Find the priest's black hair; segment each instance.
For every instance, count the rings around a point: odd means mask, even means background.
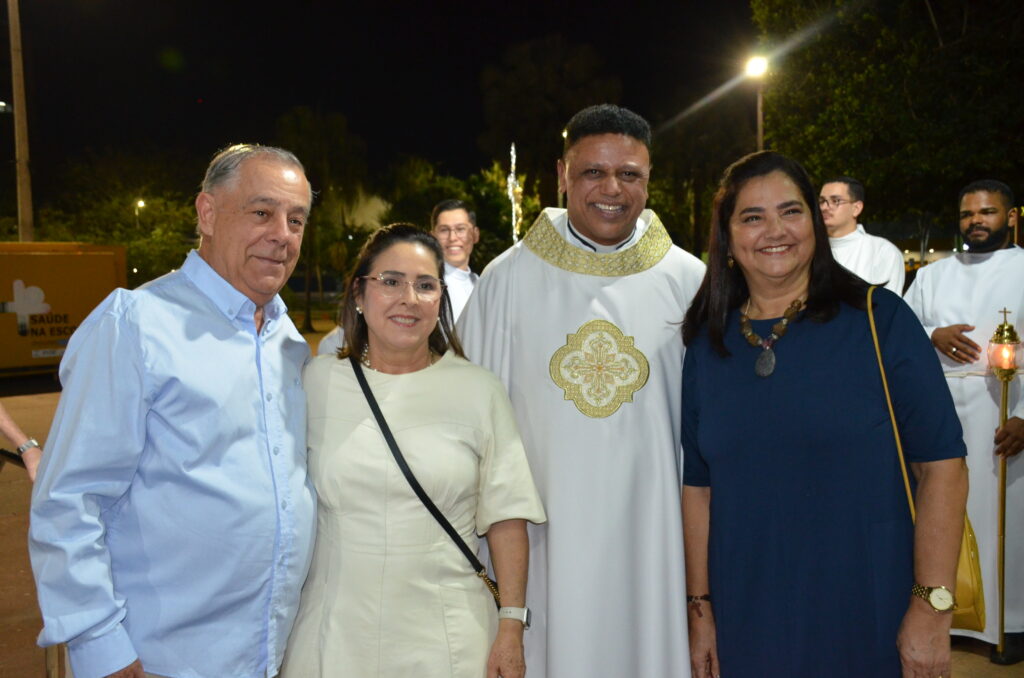
[[[815,241],[804,318],[824,323],[838,314],[840,302],[862,310],[866,308],[867,283],[836,262],[832,254],[827,232],[818,204],[818,197],[805,170],[799,163],[773,151],[762,151],[745,156],[726,169],[714,198],[712,223],[710,231],[707,273],[685,316],[682,333],[684,344],[689,345],[706,324],[711,345],[718,354],[724,357],[730,355],[724,344],[724,331],[730,311],[739,307],[750,296],[746,281],[739,264],[729,267],[730,235],[730,221],[734,211],[738,194],[749,180],[778,171],[783,172],[795,183],[811,214]]]
[[[585,108],[575,114],[566,125],[564,132],[564,140],[563,155],[583,137],[607,134],[622,134],[633,138],[644,144],[650,154],[651,150],[652,136],[650,126],[646,120],[631,110],[612,104],[600,104]]]

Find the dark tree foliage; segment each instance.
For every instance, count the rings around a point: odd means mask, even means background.
[[[555,164],[562,151],[561,131],[572,115],[586,106],[602,103],[619,103],[622,87],[618,78],[605,74],[603,58],[593,46],[569,44],[561,35],[551,35],[509,48],[499,65],[485,65],[481,75],[481,87],[486,127],[479,140],[480,148],[492,158],[507,159],[510,144],[515,141],[518,151],[517,166],[533,183],[538,181],[544,204],[554,204],[556,197],[556,181]]]
[[[767,145],[801,161],[818,181],[837,174],[853,175],[865,183],[868,193],[866,216],[869,220],[938,223],[946,230],[954,223],[958,189],[975,178],[996,177],[1021,190],[1024,174],[1019,151],[1024,135],[1024,112],[1019,93],[1024,70],[1024,50],[1019,49],[1024,32],[1024,4],[1017,0],[912,0],[861,2],[830,0],[750,0],[754,19],[768,45],[781,45],[788,36],[821,20],[823,28],[802,45],[775,60],[765,88]]]
[[[409,222],[427,230],[431,229],[430,214],[435,204],[445,199],[456,198],[465,200],[474,206],[481,235],[472,253],[471,266],[478,273],[495,257],[511,245],[511,208],[506,186],[508,170],[495,160],[489,168],[482,169],[464,180],[441,172],[427,160],[408,156],[392,168],[390,182],[391,188],[387,195],[390,205],[381,218],[382,223]],[[517,177],[523,186],[523,222],[520,237],[524,234],[540,212],[540,202],[537,195],[536,182],[529,184],[524,174]]]
[[[362,232],[351,219],[355,209],[364,198],[368,187],[365,143],[350,130],[345,116],[339,113],[325,113],[305,107],[296,107],[284,114],[277,122],[277,143],[295,153],[305,167],[307,176],[318,196],[303,237],[301,264],[305,280],[303,331],[312,332],[312,292],[314,285],[319,289],[322,302],[324,270],[346,264],[355,256],[356,248],[350,246]]]
[[[90,153],[66,162],[53,198],[41,204],[37,219],[37,239],[53,241],[74,241],[125,246],[129,286],[134,287],[180,266],[188,251],[196,245],[194,200],[202,172],[203,159],[158,152],[131,154],[106,151]]]
[[[713,102],[674,124],[659,129],[654,139],[652,176],[648,206],[657,212],[676,244],[699,256],[706,249],[711,216],[711,200],[721,176],[727,166],[744,155],[757,149],[753,124],[754,96],[752,92],[740,91]]]

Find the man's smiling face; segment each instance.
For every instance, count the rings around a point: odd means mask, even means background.
[[[628,238],[645,206],[648,195],[647,188],[651,169],[649,151],[641,141],[623,134],[602,134],[583,137],[567,151],[564,158],[558,161],[559,188],[566,193],[569,222],[580,234],[599,244],[614,245]]]
[[[265,157],[257,156],[243,161],[233,177],[197,197],[196,206],[202,238],[199,253],[216,272],[260,307],[272,300],[287,281],[296,266],[311,201],[309,183],[299,168]]]

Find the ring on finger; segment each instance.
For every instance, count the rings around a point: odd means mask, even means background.
[[[958,348],[956,347],[952,347],[951,352],[952,354],[956,354],[958,350]]]

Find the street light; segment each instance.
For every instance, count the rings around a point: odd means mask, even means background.
[[[762,56],[753,56],[746,62],[745,72],[748,77],[757,80],[757,150],[760,151],[764,150],[764,131],[763,98],[764,77],[768,69],[768,59]]]
[[[140,209],[146,206],[145,200],[139,199],[135,204],[134,210],[136,230],[140,230],[139,211]]]

